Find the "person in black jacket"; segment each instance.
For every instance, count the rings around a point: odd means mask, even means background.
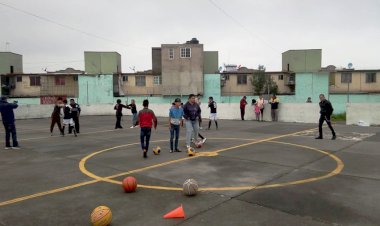
[[[323,139],[322,128],[322,126],[325,120],[332,133],[332,140],[335,140],[336,138],[336,134],[331,124],[331,120],[330,119],[334,109],[333,108],[331,103],[327,100],[325,98],[324,94],[320,94],[319,96],[320,102],[319,101],[320,110],[319,129],[319,136],[315,138],[318,139]]]
[[[17,101],[14,101],[14,103],[8,103],[7,101],[7,97],[1,97],[0,104],[0,111],[2,116],[2,120],[5,130],[6,134],[5,139],[5,149],[11,149],[9,148],[16,149],[20,149],[19,146],[17,139],[15,123],[15,119],[13,109],[18,108]],[[10,142],[10,135],[12,134],[13,147],[11,147]]]
[[[114,105],[114,110],[116,110],[116,120],[117,118],[116,122],[115,129],[122,129],[123,127],[121,125],[122,112],[122,108],[129,108],[129,107],[123,104],[121,104],[121,100],[119,99],[117,99],[117,102],[115,106]]]
[[[60,115],[61,113],[61,109],[63,106],[62,98],[60,97],[59,97],[56,102],[54,108],[54,109],[51,115],[51,124],[50,128],[51,136],[53,136],[53,130],[56,123],[57,125],[61,135],[63,135],[63,132],[61,123],[61,119]]]
[[[71,130],[72,131],[74,132],[74,135],[76,138],[77,134],[75,127],[75,123],[73,119],[73,114],[71,105],[68,104],[67,100],[63,100],[64,107],[62,108],[63,116],[63,125],[62,129],[63,133],[62,135],[64,136],[65,127],[67,124],[69,132],[69,134]],[[73,113],[76,114],[77,112]]]
[[[74,99],[70,99],[70,103],[71,109],[72,118],[75,124],[75,127],[76,133],[80,133],[80,129],[79,118],[81,112],[81,108],[80,108],[79,104],[76,103]],[[69,133],[73,132],[72,131],[72,129],[69,129]]]

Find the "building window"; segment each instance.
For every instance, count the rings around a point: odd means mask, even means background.
[[[344,72],[346,73],[341,73],[341,83],[351,83],[352,81],[352,73]]]
[[[18,82],[22,82],[22,76],[17,76],[16,81]]]
[[[237,83],[238,85],[247,84],[247,75],[245,74],[241,75],[237,75]]]
[[[30,86],[39,86],[41,85],[40,80],[40,76],[30,76]]]
[[[122,77],[122,81],[128,81],[128,75],[123,75]]]
[[[74,81],[78,81],[78,75],[74,75],[73,78]]]
[[[174,58],[174,50],[175,49],[171,48],[169,50],[169,60],[175,59]]]
[[[374,72],[369,72],[371,73],[366,73],[366,83],[376,83],[376,73]]]
[[[160,76],[154,76],[153,79],[153,85],[161,85],[162,83],[162,77]]]
[[[56,76],[55,79],[55,84],[56,86],[60,86],[65,85],[65,77],[63,76]]]
[[[284,78],[283,79],[283,74],[279,74],[281,75],[278,75],[278,80],[283,80]]]
[[[145,76],[135,76],[135,85],[138,86],[146,86],[146,80]]]
[[[180,54],[181,58],[191,58],[191,48],[180,48]]]

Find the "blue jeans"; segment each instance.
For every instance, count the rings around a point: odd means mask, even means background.
[[[132,126],[135,126],[137,119],[137,113],[133,113],[132,116]]]
[[[151,134],[151,128],[144,127],[142,128],[141,128],[140,132],[140,136],[141,148],[146,150],[147,152],[149,149],[149,142]],[[145,140],[145,144],[144,142]]]
[[[13,146],[16,147],[18,146],[17,136],[16,132],[16,128],[14,123],[3,123],[3,126],[4,124],[6,134],[5,139],[6,147],[10,147],[10,136],[12,133],[12,136]]]
[[[171,124],[170,133],[170,148],[171,150],[175,150],[178,149],[178,142],[180,129],[180,125],[175,125]],[[173,149],[173,145],[174,133],[175,135],[175,149]]]

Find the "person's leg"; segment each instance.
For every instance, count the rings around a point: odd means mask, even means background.
[[[319,127],[318,125],[319,131],[319,135],[320,136],[316,137],[322,139],[323,137],[322,128],[323,122],[324,124],[325,117],[324,115],[320,115],[319,122]]]
[[[145,139],[146,137],[146,143],[145,144],[147,152],[149,149],[149,145],[151,134],[151,128],[146,128]]]
[[[208,125],[208,131],[210,129],[212,120],[210,118]]]
[[[199,134],[199,123],[197,121],[193,121],[195,122],[192,122],[193,131],[194,135],[194,139],[197,140],[198,138],[199,137],[203,139],[205,138],[203,136]]]
[[[174,151],[175,149],[177,152],[178,148],[179,138],[180,129],[180,125],[176,125],[174,128],[175,134],[175,147]]]
[[[171,125],[170,132],[170,150],[171,152],[174,151],[173,146],[174,132],[175,131],[174,126],[176,125]]]
[[[71,127],[73,131],[75,136],[77,136],[76,124],[75,123],[73,119],[71,119],[70,122],[70,127]]]
[[[328,117],[326,114],[325,118],[326,122],[332,133],[333,137],[334,140],[336,136],[336,135],[331,123],[331,119],[329,115]]]
[[[133,113],[132,123],[132,127],[134,127],[136,123],[137,117],[137,113]]]
[[[115,129],[120,128],[122,128],[121,124],[121,120],[122,116],[120,115],[121,116],[116,116],[117,120],[116,122]]]
[[[3,124],[5,129],[5,143],[6,145],[4,146],[8,147],[11,147],[10,142],[10,133],[9,124]]]
[[[145,148],[145,141],[144,143],[145,137],[145,128],[141,128],[140,131],[140,141],[142,150],[146,149]]]
[[[264,109],[262,109],[264,108],[260,109],[261,121],[263,121],[263,115]]]
[[[79,117],[74,117],[75,129],[77,133],[80,133],[80,130]]]
[[[271,109],[271,117],[272,121],[275,121],[275,109]]]
[[[53,116],[51,119],[50,131],[52,135],[53,132],[53,129],[56,122],[56,120]]]
[[[186,127],[186,146],[189,147],[190,145],[193,132],[193,128],[192,125],[191,120],[187,120],[185,121]]]
[[[217,120],[213,121],[215,122],[216,128],[218,131],[218,124]]]
[[[244,120],[245,111],[246,110],[241,108],[240,110],[241,112],[241,120]]]
[[[19,145],[18,146],[17,136],[15,124],[11,124],[10,127],[10,131],[12,135],[13,148],[14,147],[18,147]]]

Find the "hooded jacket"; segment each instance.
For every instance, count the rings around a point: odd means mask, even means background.
[[[3,124],[10,124],[14,123],[15,119],[13,109],[17,108],[18,106],[17,104],[13,103],[9,103],[5,100],[0,100],[0,109],[2,117]]]

